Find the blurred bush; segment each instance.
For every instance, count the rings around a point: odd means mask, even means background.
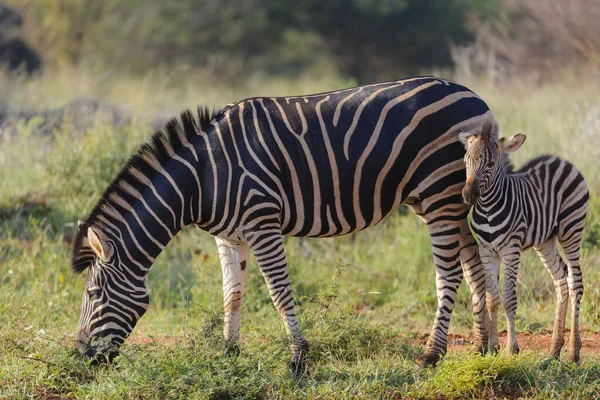
[[[41,60],[37,53],[27,45],[19,35],[19,29],[22,25],[23,21],[20,15],[12,9],[0,4],[0,65],[6,66],[12,70],[24,68],[27,73],[31,73],[40,68],[41,64]]]
[[[581,73],[598,72],[600,68],[600,3],[596,0],[504,0],[498,14],[486,21],[475,21],[476,40],[467,46],[451,45],[451,54],[458,70],[458,75],[467,80],[473,75],[483,75],[495,81],[507,80],[516,76],[527,76],[538,82],[551,79],[562,79],[566,69],[575,74]]]

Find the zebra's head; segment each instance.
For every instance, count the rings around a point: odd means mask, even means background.
[[[149,298],[144,280],[134,276],[124,262],[127,258],[126,254],[122,254],[116,240],[95,227],[87,226],[80,221],[79,226],[80,230],[75,242],[72,269],[77,273],[87,269],[84,284],[82,300],[82,309],[78,329],[78,348],[81,353],[100,363],[111,362],[118,354],[119,347],[132,331],[140,317],[144,314],[149,304]]]
[[[495,125],[486,125],[480,130],[476,132],[461,132],[458,137],[464,145],[467,151],[464,157],[464,161],[466,168],[466,182],[462,193],[465,203],[473,205],[478,197],[489,188],[493,182],[496,172],[503,168],[503,154],[516,151],[521,146],[527,135],[521,134],[497,139],[497,126]]]

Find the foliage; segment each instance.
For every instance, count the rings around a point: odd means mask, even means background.
[[[33,0],[25,4],[19,0],[7,1],[25,15],[25,35],[50,64],[86,64],[103,72],[114,69],[144,71],[161,66],[179,66],[188,64],[202,67],[219,79],[255,73],[294,76],[307,71],[327,70],[365,82],[370,80],[396,78],[404,74],[414,73],[423,68],[450,66],[449,42],[464,44],[472,40],[472,32],[467,23],[473,14],[484,20],[494,15],[498,6],[496,1],[472,0],[437,0],[424,2],[416,0],[336,0],[324,2],[315,0],[300,2],[273,0],[184,0],[173,2],[154,0],[101,1],[89,0]]]

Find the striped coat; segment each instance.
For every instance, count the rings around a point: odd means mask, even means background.
[[[469,207],[462,203],[461,192],[465,182],[464,150],[458,139],[458,131],[475,128],[494,119],[487,106],[476,94],[455,83],[432,77],[420,77],[313,95],[277,98],[257,97],[231,104],[214,115],[200,109],[198,120],[188,113],[168,124],[164,132],[159,132],[128,162],[80,228],[74,244],[73,270],[87,273],[79,331],[80,350],[92,356],[101,351],[113,355],[145,311],[148,302],[144,279],[154,259],[180,229],[192,223],[216,236],[224,278],[225,338],[235,343],[239,334],[240,308],[245,289],[248,258],[252,252],[267,283],[273,301],[292,340],[292,364],[297,367],[308,347],[297,322],[282,236],[330,237],[358,231],[376,224],[405,202],[426,222],[431,234],[437,277],[438,310],[422,362],[432,364],[445,352],[447,332],[456,292],[465,274],[473,295],[477,345],[484,346],[487,339],[483,298],[485,275],[466,219]],[[133,298],[137,300],[123,307],[119,304]]]

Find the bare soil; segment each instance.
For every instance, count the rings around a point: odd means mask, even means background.
[[[529,351],[539,353],[545,353],[550,351],[552,336],[552,331],[541,331],[536,333],[522,332],[517,333],[517,340],[521,351]],[[141,345],[163,345],[170,346],[175,345],[184,341],[186,337],[180,336],[168,336],[157,336],[152,338],[144,336],[135,336],[128,339],[128,344]],[[448,353],[455,353],[466,352],[472,349],[473,342],[471,334],[450,334],[448,340]],[[582,332],[582,354],[600,354],[600,333],[590,332]],[[413,341],[415,345],[425,345],[429,334],[415,333]],[[562,349],[565,354],[568,350],[569,332],[565,332],[565,344]],[[500,339],[500,343],[503,347],[506,342],[506,331],[499,333]]]
[[[536,333],[522,332],[517,333],[517,341],[521,351],[529,351],[539,353],[546,353],[550,351],[552,339],[552,331],[541,331]],[[582,344],[581,354],[600,354],[600,333],[586,332],[581,332]],[[471,335],[450,334],[448,342],[448,353],[457,352],[468,351],[473,344]],[[565,343],[563,347],[563,353],[568,353],[569,337],[570,332],[565,331]],[[504,347],[506,340],[506,330],[499,333],[500,344]],[[427,335],[419,337],[417,343],[424,345],[427,339]]]

